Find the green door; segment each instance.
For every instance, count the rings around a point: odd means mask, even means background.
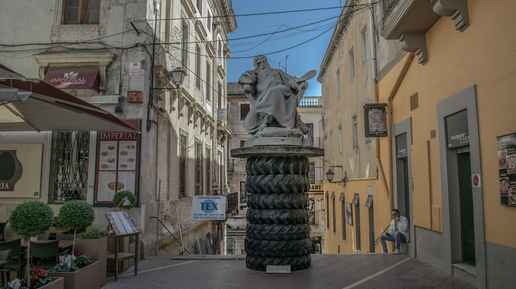
[[[476,262],[475,251],[474,220],[473,196],[472,191],[471,165],[469,152],[457,154],[459,185],[460,211],[461,238],[462,252],[462,262],[474,266]]]

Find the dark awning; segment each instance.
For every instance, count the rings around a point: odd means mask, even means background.
[[[46,83],[24,78],[19,74],[0,64],[0,131],[128,131],[132,132],[136,130],[113,115],[104,110],[92,105]]]
[[[92,89],[98,91],[100,82],[99,75],[99,71],[98,67],[68,67],[64,68],[50,68],[47,72],[43,81],[57,88],[62,89]]]

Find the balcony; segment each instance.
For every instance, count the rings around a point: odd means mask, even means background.
[[[217,130],[223,134],[231,134],[232,132],[232,119],[230,114],[226,113],[225,116],[225,120],[218,120],[217,123]]]
[[[302,97],[300,101],[298,106],[301,107],[322,107],[322,104],[321,97]]]
[[[418,59],[419,63],[424,64],[428,61],[428,54],[425,33],[439,20],[441,16],[449,16],[455,23],[455,30],[464,31],[469,25],[469,17],[467,5],[467,0],[431,0],[427,1],[413,0],[383,0],[384,16],[380,23],[381,33],[382,37],[389,40],[396,39],[403,43],[402,49],[408,52],[414,52]]]

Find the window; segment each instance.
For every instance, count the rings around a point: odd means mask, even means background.
[[[336,93],[338,99],[340,96],[340,70],[338,69],[336,73]]]
[[[195,195],[202,195],[203,189],[203,162],[202,147],[202,143],[197,142],[199,143],[196,143],[195,153],[196,169],[195,178],[195,182],[196,186]]]
[[[367,27],[366,27],[362,30],[361,34],[362,50],[362,60],[364,66],[366,64],[368,59],[367,48]]]
[[[188,42],[189,28],[185,20],[183,20],[182,27],[183,25],[182,34],[182,48],[181,46],[182,52],[182,68],[187,74],[188,68]]]
[[[358,142],[357,137],[358,139],[357,132],[357,120],[356,115],[352,117],[352,131],[353,145],[353,149],[358,148]]]
[[[206,191],[206,195],[210,195],[211,193],[210,189],[211,187],[211,168],[212,170],[211,163],[211,149],[207,147],[206,148],[206,184],[207,182]]]
[[[206,67],[206,98],[208,102],[211,102],[211,66],[209,62],[207,62]]]
[[[180,186],[179,197],[186,197],[186,155],[187,151],[186,148],[187,142],[187,138],[185,135],[181,135],[180,150]]]
[[[197,0],[197,9],[200,15],[202,16],[202,1],[204,0]]]
[[[247,199],[247,196],[245,188],[246,182],[242,181],[240,183],[240,203],[246,203]]]
[[[65,24],[94,24],[99,23],[100,0],[65,0]]]
[[[89,146],[90,136],[90,132],[78,132],[52,131],[52,138],[50,164],[49,191],[48,203],[60,203],[71,200],[86,200],[88,175]]]
[[[306,126],[308,130],[307,136],[309,140],[310,144],[310,146],[314,147],[314,138],[313,127],[313,123],[306,123]]]
[[[227,255],[234,255],[234,239],[232,238],[228,238],[226,244],[226,251]]]
[[[217,95],[218,93],[218,103],[217,105],[220,110],[223,106],[222,105],[222,96],[223,92],[222,90],[222,86],[220,82],[218,82]]]
[[[248,103],[242,103],[244,104],[240,104],[240,120],[243,121],[247,116],[250,110],[250,104]]]
[[[212,26],[212,16],[209,10],[207,12],[207,29],[210,33],[211,32]]]
[[[200,89],[201,87],[201,47],[198,45],[197,44],[196,51],[196,87]]]
[[[326,209],[325,207],[326,213],[326,226],[328,230],[329,228],[329,205],[328,190],[325,195],[326,201]]]
[[[339,145],[339,154],[342,154],[343,153],[343,149],[342,132],[342,128],[340,125],[338,129]]]
[[[240,143],[240,148],[244,148],[245,146],[245,140],[241,140]]]
[[[350,77],[350,81],[353,80],[353,79],[355,75],[355,70],[354,55],[353,48],[351,48],[351,50],[349,52],[349,59]]]
[[[345,197],[343,192],[341,195],[341,205],[342,221],[341,219],[342,225],[342,239],[345,243],[347,238],[346,233],[346,214],[345,201]]]
[[[310,183],[311,184],[315,184],[315,164],[314,162],[310,162],[309,165],[309,170],[308,175]]]
[[[332,215],[333,221],[332,225],[333,230],[333,234],[336,234],[336,221],[335,204],[335,192],[332,192]]]

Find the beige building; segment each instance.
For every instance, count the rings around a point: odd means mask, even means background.
[[[57,214],[62,203],[72,199],[85,200],[95,207],[96,217],[93,228],[105,229],[108,222],[103,213],[113,211],[112,197],[116,191],[129,190],[135,193],[139,204],[128,212],[142,232],[141,241],[144,254],[154,254],[159,235],[159,246],[164,252],[178,254],[182,248],[169,234],[180,237],[179,229],[181,225],[183,242],[189,252],[222,252],[224,229],[220,221],[192,220],[192,205],[195,195],[228,195],[226,183],[227,137],[231,132],[226,120],[217,121],[217,109],[226,107],[226,60],[230,53],[227,35],[237,27],[230,0],[107,1],[92,1],[44,0],[40,1],[4,1],[0,14],[0,24],[6,30],[17,33],[2,33],[0,42],[11,46],[1,48],[0,63],[29,77],[38,78],[101,108],[116,114],[120,119],[131,123],[142,132],[127,143],[126,135],[119,135],[119,139],[102,139],[102,132],[47,132],[35,133],[3,132],[0,145],[40,144],[44,150],[41,159],[35,160],[42,177],[37,187],[39,195],[21,199],[15,192],[2,192],[0,221],[5,221],[16,205],[27,200],[39,200],[49,203]],[[122,154],[111,164],[102,164],[104,149],[113,145],[133,150]],[[187,72],[182,84],[178,89],[169,72],[178,67]],[[20,11],[29,6],[41,12],[28,17]],[[157,227],[156,215],[165,225]]]
[[[398,54],[400,45],[395,41],[389,41],[375,36],[377,23],[382,17],[382,5],[372,4],[371,11],[368,5],[371,1],[361,0],[349,0],[342,12],[322,62],[318,79],[321,84],[323,105],[323,133],[325,154],[323,167],[325,173],[331,170],[334,174],[334,182],[325,182],[324,218],[326,227],[325,253],[334,253],[377,252],[381,247],[374,242],[383,229],[378,223],[387,216],[379,215],[380,208],[390,206],[379,199],[377,181],[379,177],[376,155],[377,143],[374,137],[366,137],[366,127],[364,115],[364,105],[374,103],[375,79],[387,73],[404,54]],[[374,12],[374,22],[370,12]]]

